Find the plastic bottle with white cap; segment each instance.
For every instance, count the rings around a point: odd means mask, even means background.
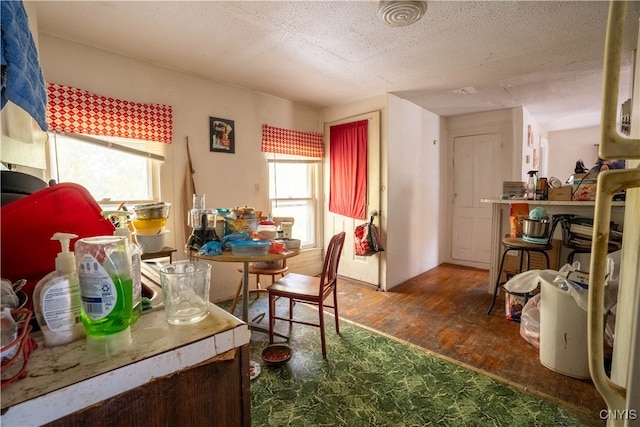
[[[54,346],[68,343],[85,336],[85,331],[81,319],[81,299],[74,252],[69,250],[70,241],[79,236],[69,233],[55,233],[50,240],[58,240],[61,245],[61,251],[55,259],[55,266],[56,270],[43,277],[35,286],[33,295],[34,301],[34,310],[37,322],[43,334],[45,346]]]

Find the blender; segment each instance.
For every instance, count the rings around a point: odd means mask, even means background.
[[[205,195],[199,195],[193,194],[193,209],[189,212],[188,219],[188,224],[193,230],[187,241],[186,245],[188,249],[197,251],[208,242],[213,241],[220,241],[216,231],[217,210],[213,209],[205,209]]]

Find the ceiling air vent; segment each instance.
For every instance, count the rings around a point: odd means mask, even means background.
[[[378,4],[378,15],[387,25],[395,27],[410,25],[420,20],[427,10],[427,1],[409,1],[399,0],[397,1],[380,1]]]

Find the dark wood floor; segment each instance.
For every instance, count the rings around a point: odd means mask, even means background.
[[[492,296],[487,293],[488,271],[458,266],[443,264],[408,281],[386,292],[378,291],[371,286],[343,278],[339,285],[339,316],[345,318],[444,356],[537,395],[555,401],[584,412],[597,420],[598,412],[606,406],[591,381],[576,379],[553,372],[540,363],[538,350],[521,337],[519,331],[520,324],[505,319],[503,299],[498,300],[491,316],[486,314]]]

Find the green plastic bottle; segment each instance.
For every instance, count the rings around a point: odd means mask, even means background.
[[[142,293],[141,270],[141,256],[142,252],[138,246],[133,242],[132,235],[126,223],[127,221],[128,211],[103,211],[102,215],[108,218],[112,216],[118,217],[118,226],[114,232],[114,236],[126,236],[131,256],[132,277],[133,287],[133,308],[131,320],[131,325],[133,325],[140,317],[142,313]]]
[[[133,287],[131,257],[127,238],[123,236],[99,236],[80,239],[76,243],[74,249],[76,260],[82,306],[81,314],[83,325],[87,334],[87,342],[89,349],[101,354],[111,355],[120,351],[131,343],[130,325],[132,316],[133,300]]]

